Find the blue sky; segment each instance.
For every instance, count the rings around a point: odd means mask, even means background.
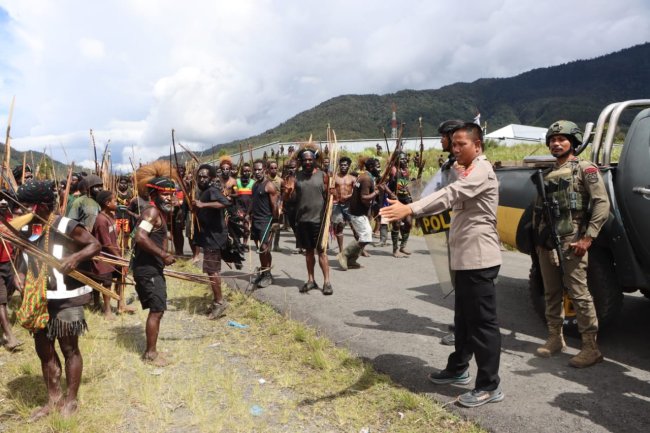
[[[264,132],[303,110],[341,94],[389,93],[404,89],[430,89],[457,82],[489,77],[507,77],[535,68],[602,55],[650,40],[650,2],[645,0],[537,1],[527,0],[439,1],[301,0],[106,0],[98,3],[75,0],[0,0],[0,127],[4,130],[11,97],[17,96],[11,134],[14,146],[21,150],[51,148],[56,158],[66,162],[61,148],[65,146],[69,160],[88,163],[91,158],[89,129],[93,128],[99,146],[110,140],[115,166],[127,162],[133,151],[143,163],[168,153],[171,128],[175,128],[178,139],[195,150]]]

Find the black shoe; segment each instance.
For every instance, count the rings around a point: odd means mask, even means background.
[[[454,346],[455,344],[455,335],[453,332],[446,335],[441,338],[441,342],[443,345]]]
[[[333,290],[331,285],[328,281],[328,283],[324,283],[322,291],[323,295],[331,295],[333,294]]]
[[[432,383],[440,385],[441,384],[460,384],[465,385],[470,383],[471,379],[470,375],[468,371],[466,371],[458,375],[454,375],[446,370],[442,370],[437,373],[432,373],[428,375],[428,378]]]

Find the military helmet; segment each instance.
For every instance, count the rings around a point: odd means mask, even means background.
[[[548,129],[546,135],[546,145],[549,146],[550,138],[555,135],[563,135],[567,137],[571,142],[574,149],[581,145],[583,140],[583,134],[580,128],[573,122],[565,120],[560,120],[553,123]]]
[[[449,134],[454,132],[464,126],[465,122],[461,120],[453,119],[452,120],[448,120],[441,123],[438,128],[438,133],[442,135]]]
[[[102,180],[99,176],[92,174],[89,175],[85,177],[86,184],[88,188],[89,189],[94,188],[92,187],[103,185],[103,181]]]

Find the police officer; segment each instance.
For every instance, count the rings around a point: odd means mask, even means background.
[[[501,336],[497,319],[495,279],[501,266],[500,244],[496,228],[496,215],[498,203],[498,181],[490,163],[483,154],[483,137],[481,127],[471,122],[467,122],[457,129],[452,135],[452,148],[458,162],[464,169],[458,180],[429,195],[409,204],[403,204],[396,200],[388,200],[391,205],[381,209],[380,214],[393,222],[409,215],[415,216],[432,215],[452,208],[453,214],[449,236],[450,253],[450,268],[454,270],[455,304],[455,350],[449,357],[445,369],[429,375],[429,380],[435,384],[470,384],[469,362],[475,354],[478,370],[474,390],[459,396],[458,403],[467,407],[475,407],[491,402],[498,402],[504,399],[498,373],[500,362]]]
[[[546,134],[546,143],[557,162],[544,175],[544,185],[547,195],[547,201],[553,208],[549,213],[538,196],[533,225],[537,241],[536,249],[545,289],[546,309],[545,313],[549,331],[549,336],[545,344],[536,350],[537,356],[548,357],[566,348],[562,334],[563,316],[563,293],[565,287],[576,311],[578,327],[582,337],[582,350],[568,362],[571,366],[579,368],[588,367],[602,361],[603,357],[596,343],[598,324],[594,303],[587,286],[588,251],[609,216],[609,200],[604,184],[597,166],[591,162],[579,160],[575,155],[575,150],[582,142],[582,132],[575,123],[563,120],[552,123]],[[557,234],[561,240],[564,275],[561,279],[559,258],[552,246],[550,224],[554,224]]]

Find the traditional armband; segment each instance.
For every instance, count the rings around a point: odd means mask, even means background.
[[[143,220],[142,220],[139,225],[138,227],[147,232],[147,233],[151,233],[153,226],[149,221]]]

